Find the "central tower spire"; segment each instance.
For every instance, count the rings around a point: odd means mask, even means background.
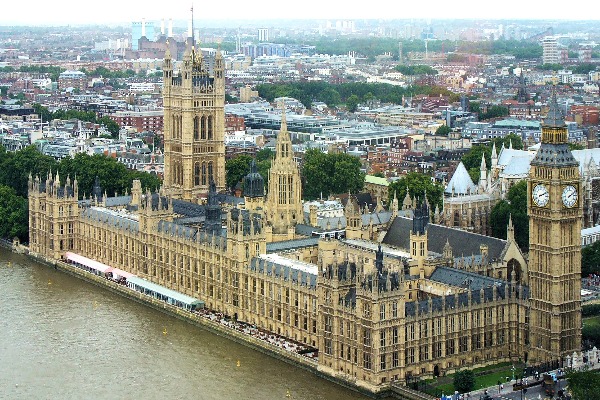
[[[285,106],[282,102],[281,128],[276,141],[276,154],[269,173],[269,188],[267,198],[266,210],[268,210],[267,219],[271,226],[273,231],[273,240],[282,240],[293,239],[294,235],[294,228],[297,223],[301,222],[303,216],[301,194],[301,184],[299,170],[293,156],[292,142],[287,127],[287,120],[285,112]]]

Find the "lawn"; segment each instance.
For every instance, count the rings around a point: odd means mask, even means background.
[[[595,345],[600,347],[600,316],[592,316],[594,317],[583,318],[582,340],[589,341]]]
[[[600,316],[595,316],[591,317],[583,318],[583,323],[584,327],[589,327],[589,329],[600,329]]]
[[[512,378],[512,363],[506,362],[505,363],[495,364],[479,368],[472,370],[476,375],[486,371],[494,371],[487,374],[479,375],[475,377],[475,390],[489,387],[496,386],[499,379],[504,385],[506,389],[511,384],[506,382],[506,377]],[[441,394],[450,394],[454,393],[454,388],[452,383],[453,375],[448,375],[445,377],[439,378],[439,381],[444,383],[437,384],[438,380],[427,380],[423,382],[429,386],[425,391],[431,395],[438,396]],[[516,371],[522,371],[522,366],[516,365]]]

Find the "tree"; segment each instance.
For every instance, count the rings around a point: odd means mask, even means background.
[[[494,138],[490,144],[473,146],[468,152],[464,154],[461,160],[469,173],[474,183],[478,183],[480,176],[480,171],[482,155],[485,155],[486,165],[489,169],[491,166],[491,156],[493,144],[496,145],[497,156],[498,156],[503,145],[506,149],[512,145],[513,149],[523,149],[523,143],[521,137],[512,133],[502,138]]]
[[[459,370],[454,374],[453,383],[454,389],[460,393],[465,393],[469,392],[473,390],[475,386],[475,373],[471,370]]]
[[[341,97],[338,91],[332,88],[328,88],[321,92],[321,100],[326,103],[329,108],[330,106],[330,108],[335,106],[341,102]]]
[[[272,160],[275,155],[274,151],[272,149],[268,148],[265,147],[257,152],[256,155],[256,161],[259,162],[267,160],[269,161]]]
[[[491,141],[496,144],[498,154],[503,145],[505,148],[509,148],[512,144],[512,148],[518,150],[523,150],[523,142],[521,136],[517,135],[513,133],[511,133],[501,138],[496,138]]]
[[[28,203],[26,198],[17,195],[16,191],[12,188],[4,185],[0,185],[0,237],[11,240],[17,236],[23,242],[28,242]]]
[[[496,204],[492,210],[490,218],[490,224],[492,227],[492,236],[504,239],[506,238],[509,215],[512,219],[515,232],[515,239],[520,248],[526,250],[529,244],[529,219],[527,213],[527,181],[520,181],[509,189],[507,196],[507,201],[503,200]]]
[[[592,274],[600,274],[600,240],[590,245],[582,248],[582,252],[581,271],[582,277],[586,277]]]
[[[397,196],[400,208],[408,188],[409,196],[412,198],[416,197],[419,200],[423,200],[425,193],[427,194],[427,199],[431,207],[430,211],[434,212],[436,205],[441,211],[443,207],[443,186],[437,183],[433,183],[430,176],[416,172],[411,172],[404,177],[391,183],[388,187],[388,204],[391,204],[394,194]]]
[[[343,153],[335,153],[327,154],[322,152],[318,149],[310,149],[306,152],[302,169],[303,185],[303,193],[305,198],[310,199],[315,199],[322,196],[326,197],[331,194],[352,193],[356,193],[363,189],[365,176],[361,169],[361,164],[359,158]]]
[[[576,66],[571,68],[575,74],[588,74],[588,73],[596,70],[596,65],[594,64],[587,63],[585,64],[580,64]]]
[[[53,113],[48,110],[49,109],[45,107],[40,104],[34,102],[33,107],[35,112],[39,115],[42,120],[42,121],[47,122],[53,119]]]
[[[349,112],[355,112],[357,109],[359,103],[359,99],[357,95],[353,94],[346,100],[346,105]]]
[[[116,194],[123,195],[126,190],[131,190],[132,179],[134,172],[127,169],[124,164],[119,163],[116,159],[99,154],[91,156],[83,153],[78,153],[72,158],[69,157],[62,159],[58,168],[61,180],[64,182],[68,176],[71,180],[78,179],[79,196],[90,195],[97,176],[102,189],[108,196],[112,196]],[[151,179],[156,183],[157,179],[155,176]],[[156,187],[147,187],[152,191]],[[134,175],[139,178],[139,173]]]
[[[596,371],[591,370],[589,371],[571,372],[567,374],[568,386],[574,400],[600,400],[600,374]]]
[[[225,96],[225,100],[226,104],[238,103],[239,101],[240,100],[236,97],[235,97],[228,93],[226,93]]]
[[[111,134],[113,138],[118,138],[118,136],[120,128],[118,124],[113,120],[107,116],[103,116],[102,118],[98,119],[98,123],[105,126],[106,128]]]
[[[581,144],[577,143],[573,143],[569,142],[568,144],[569,148],[571,151],[576,150],[584,150],[585,148],[585,146]]]
[[[486,113],[479,113],[479,120],[484,120],[489,119],[496,118],[509,115],[509,111],[507,107],[499,105],[494,105],[490,107],[489,107]]]
[[[509,203],[505,200],[500,200],[492,209],[490,217],[490,223],[492,230],[492,236],[503,239],[506,239],[506,229],[508,224],[511,208]]]
[[[226,183],[228,188],[234,189],[237,184],[242,181],[243,177],[249,173],[252,157],[245,155],[240,155],[227,161],[225,166],[226,176]]]
[[[437,135],[447,136],[451,131],[451,128],[446,125],[440,125],[442,126],[438,127],[435,133]]]
[[[135,179],[139,180],[141,184],[143,190],[147,189],[153,192],[157,191],[160,187],[161,183],[160,179],[154,174],[146,172],[129,170],[129,176],[126,182],[131,182]],[[130,190],[130,188],[127,189]]]
[[[0,185],[5,185],[13,188],[19,196],[27,197],[28,191],[28,177],[30,173],[34,176],[39,175],[41,179],[45,180],[49,172],[56,171],[58,164],[52,157],[46,156],[39,152],[35,146],[29,146],[13,153],[8,152],[0,153]]]
[[[405,75],[437,75],[438,71],[427,65],[398,65],[393,68]]]
[[[485,156],[486,166],[491,166],[491,154],[492,150],[491,146],[485,145],[477,145],[472,147],[468,152],[464,154],[461,160],[475,183],[479,182],[479,177],[480,169],[481,165],[482,155]]]
[[[72,181],[77,178],[80,198],[91,193],[96,176],[99,178],[100,184],[107,195],[124,194],[126,190],[130,190],[133,179],[139,179],[144,190],[156,191],[160,185],[160,180],[156,175],[145,172],[129,170],[115,159],[102,155],[95,155],[91,156],[83,153],[76,154],[74,158],[67,157],[58,162],[51,157],[41,154],[35,146],[29,146],[16,152],[6,152],[0,145],[0,237],[11,239],[16,236],[24,242],[28,241],[28,213],[27,208],[28,182],[29,173],[34,177],[38,176],[44,182],[50,174],[53,178],[58,171],[63,186],[68,176]]]
[[[558,71],[564,68],[563,67],[563,66],[559,64],[555,63],[545,63],[547,64],[543,64],[538,68],[541,70],[545,70]]]

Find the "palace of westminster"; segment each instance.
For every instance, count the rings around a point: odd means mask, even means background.
[[[580,172],[567,144],[567,129],[555,97],[542,124],[542,144],[531,164],[528,179],[530,230],[530,250],[525,256],[514,241],[514,227],[509,223],[506,241],[430,222],[431,213],[426,202],[402,205],[395,197],[389,208],[363,212],[351,196],[344,209],[344,225],[337,221],[337,235],[319,235],[314,218],[303,210],[299,169],[294,160],[284,110],[267,188],[254,163],[244,181],[244,197],[238,198],[221,193],[225,187],[224,114],[224,71],[222,55],[216,53],[211,69],[201,53],[189,45],[179,71],[174,71],[170,52],[166,51],[163,70],[165,165],[164,183],[158,193],[143,192],[139,181],[134,181],[129,195],[108,197],[97,184],[91,197],[79,201],[78,180],[29,177],[30,252],[52,259],[61,259],[69,250],[204,301],[208,308],[318,349],[318,368],[322,372],[373,392],[387,390],[392,381],[406,382],[416,377],[427,378],[467,368],[507,361],[525,361],[531,365],[557,361],[581,348],[581,308],[580,293],[582,200]]]

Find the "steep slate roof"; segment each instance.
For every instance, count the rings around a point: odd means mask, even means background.
[[[118,227],[135,232],[139,231],[139,221],[126,214],[112,210],[98,207],[87,207],[81,211],[81,215],[93,220],[106,224]]]
[[[543,119],[543,125],[550,127],[564,127],[565,125],[564,116],[561,107],[558,106],[556,95],[556,91],[554,89],[551,100],[549,103],[549,109],[547,115]]]
[[[363,226],[369,225],[371,221],[374,225],[378,225],[388,223],[392,215],[392,211],[384,211],[377,213],[376,212],[361,215],[362,222]]]
[[[306,286],[316,290],[317,280],[316,266],[298,261],[287,259],[281,257],[269,258],[274,256],[261,255],[263,256],[252,258],[247,268],[253,271],[259,272],[265,275],[282,278],[286,281],[290,281],[298,283],[302,286]]]
[[[350,195],[355,198],[358,205],[362,208],[364,208],[366,204],[371,212],[377,204],[377,200],[373,198],[369,192],[365,192],[361,193],[358,193]],[[335,197],[339,198],[343,206],[345,207],[348,201],[348,193],[344,193]]]
[[[491,287],[495,285],[497,286],[507,283],[502,280],[458,269],[443,267],[439,267],[431,274],[430,280],[446,284],[457,287],[467,288],[473,290],[480,290],[483,288]]]
[[[443,254],[443,249],[447,240],[452,248],[452,252],[454,256],[480,254],[480,245],[484,244],[488,246],[489,260],[500,258],[508,241],[461,230],[430,223],[426,226],[428,237],[428,250],[439,254]],[[410,249],[410,232],[412,228],[412,219],[401,217],[396,217],[381,243],[405,249]]]
[[[511,177],[527,177],[529,173],[531,156],[529,155],[516,155],[511,158],[509,163],[501,173],[500,176]]]
[[[592,149],[574,150],[571,152],[573,156],[579,163],[580,173],[583,174],[585,169],[591,160],[597,165],[600,160],[600,148],[594,148]]]
[[[128,195],[127,196],[109,197],[108,197],[104,200],[106,207],[110,207],[127,206],[131,201],[132,196]]]
[[[178,214],[182,215],[185,217],[197,217],[205,215],[205,206],[197,204],[182,200],[177,200],[173,199],[172,201],[173,207],[173,211]]]
[[[454,194],[470,194],[471,192],[475,193],[477,190],[477,186],[473,182],[464,165],[461,160],[445,190],[445,193],[452,194],[454,191]]]
[[[303,238],[277,242],[267,243],[266,246],[267,253],[275,253],[283,251],[293,250],[307,247],[318,246],[319,237],[310,237],[308,238]]]
[[[505,148],[503,147],[500,152],[498,156],[498,166],[507,166],[517,157],[527,157],[530,161],[533,157],[535,155],[528,151],[524,150],[520,150],[509,148]]]

